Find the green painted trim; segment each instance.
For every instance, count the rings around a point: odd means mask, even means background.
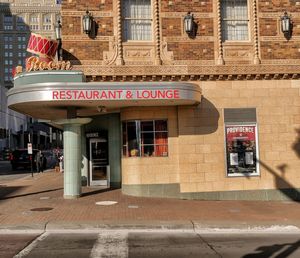
[[[176,198],[181,199],[209,200],[247,200],[252,201],[256,200],[265,201],[284,201],[288,200],[299,201],[300,199],[300,188],[290,189],[271,189],[255,190],[233,191],[202,192],[180,193],[180,188],[179,184],[159,184],[137,185],[128,185],[122,184],[122,192],[127,195],[146,197]]]

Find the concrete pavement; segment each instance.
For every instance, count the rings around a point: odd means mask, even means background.
[[[123,195],[120,189],[114,190],[92,187],[83,187],[83,197],[73,200],[67,200],[63,198],[63,174],[51,170],[44,173],[35,174],[32,178],[30,174],[23,178],[4,183],[0,182],[0,232],[12,232],[23,231],[34,232],[79,230],[80,231],[88,230],[117,229],[177,230],[186,231],[224,229],[230,230],[235,229],[251,230],[283,228],[288,231],[300,231],[300,204],[292,201],[265,202],[261,201],[212,201],[184,200],[160,198],[144,198]]]

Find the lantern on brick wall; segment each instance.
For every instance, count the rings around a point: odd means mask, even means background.
[[[60,20],[58,20],[55,26],[55,33],[58,44],[57,50],[57,54],[58,60],[61,60],[62,56],[62,43],[61,32],[62,26]]]
[[[192,35],[194,32],[194,20],[193,16],[189,11],[186,16],[184,18],[184,28],[185,32],[189,35]]]
[[[60,21],[59,19],[55,25],[55,32],[56,38],[57,40],[61,40],[61,30],[62,26]]]
[[[85,15],[83,17],[83,30],[86,34],[90,34],[92,27],[92,17],[88,10],[87,10]]]
[[[281,27],[282,31],[286,38],[290,38],[291,37],[292,25],[290,16],[288,15],[286,11],[285,11],[283,16],[281,18]]]

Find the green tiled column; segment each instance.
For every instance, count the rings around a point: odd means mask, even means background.
[[[81,141],[81,126],[85,124],[90,122],[92,120],[89,118],[76,118],[72,119],[65,119],[55,122],[64,126],[64,198],[68,199],[77,198],[81,195],[81,165],[82,157],[81,148],[82,150]]]

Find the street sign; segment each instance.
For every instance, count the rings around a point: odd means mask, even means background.
[[[28,151],[28,154],[33,154],[32,147],[32,143],[28,143],[27,147]]]

